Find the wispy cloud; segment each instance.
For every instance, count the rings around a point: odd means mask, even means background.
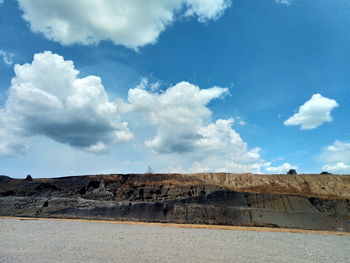
[[[326,163],[321,169],[326,170],[332,172],[345,172],[350,173],[350,143],[345,141],[341,141],[337,140],[333,144],[328,146],[324,148],[322,152],[318,157],[319,160]]]
[[[0,56],[5,64],[10,65],[14,64],[13,63],[13,57],[14,55],[12,53],[6,52],[5,51],[0,49]]]
[[[278,4],[287,5],[291,5],[293,0],[276,0],[277,5]]]
[[[350,165],[345,164],[342,162],[337,162],[339,163],[331,164],[327,164],[322,167],[322,169],[331,172],[348,173],[350,173]]]

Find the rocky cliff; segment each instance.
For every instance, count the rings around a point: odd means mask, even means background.
[[[80,176],[30,180],[20,179],[15,179],[5,176],[0,176],[0,216],[15,216],[104,219],[135,221],[212,224],[254,226],[265,226],[323,230],[350,231],[350,175],[267,175],[215,173],[217,174],[124,174]]]

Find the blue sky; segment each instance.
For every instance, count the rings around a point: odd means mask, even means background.
[[[0,173],[22,178],[29,173],[35,176],[46,177],[77,174],[144,172],[150,164],[156,172],[237,172],[282,173],[293,167],[302,173],[318,173],[324,169],[334,173],[350,173],[350,111],[349,107],[350,63],[350,2],[338,0],[297,0],[293,1],[255,0],[175,0],[165,4],[161,0],[147,1],[134,0],[124,6],[121,0],[111,4],[106,1],[91,1],[91,7],[81,0],[72,5],[69,1],[5,0],[0,6],[0,104]],[[58,81],[65,78],[70,79],[68,84]],[[100,82],[90,76],[100,77]]]

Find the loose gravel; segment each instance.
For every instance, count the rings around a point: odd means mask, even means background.
[[[34,263],[49,262],[153,262],[253,262],[350,262],[350,236],[261,232],[230,230],[186,229],[180,228],[140,225],[115,224],[88,222],[60,221],[23,220],[15,219],[0,219],[0,262],[8,263],[17,262]]]

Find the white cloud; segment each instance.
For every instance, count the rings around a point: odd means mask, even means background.
[[[23,18],[30,23],[31,30],[35,32],[42,32],[48,39],[57,41],[64,45],[68,45],[76,43],[87,45],[97,43],[103,40],[110,40],[117,44],[123,45],[130,48],[135,48],[156,42],[160,33],[182,16],[196,16],[199,22],[204,22],[209,20],[216,19],[222,15],[225,9],[231,5],[231,0],[152,0],[148,1],[140,0],[116,0],[112,1],[108,0],[89,0],[88,2],[83,0],[53,0],[49,1],[43,0],[17,0],[24,13]]]
[[[275,0],[277,4],[287,5],[291,5],[292,4],[292,0]]]
[[[333,145],[328,146],[326,149],[329,152],[333,153],[337,153],[341,152],[344,157],[343,153],[346,152],[347,152],[347,154],[350,159],[350,154],[349,156],[350,150],[350,143],[344,142],[338,140],[334,142]]]
[[[322,169],[327,171],[332,172],[350,173],[350,143],[348,142],[341,141],[337,140],[333,144],[328,146],[324,148],[322,152],[318,157],[318,159],[324,163],[326,163],[322,168]]]
[[[148,134],[156,128],[155,134],[145,138],[144,146],[152,150],[153,154],[146,154],[150,165],[162,163],[174,171],[179,169],[183,172],[248,172],[259,173],[265,171],[279,171],[293,166],[272,167],[271,163],[267,163],[260,157],[260,148],[249,148],[247,144],[233,128],[235,122],[234,118],[213,120],[208,104],[215,99],[222,98],[229,92],[227,88],[215,87],[204,89],[186,82],[181,82],[163,91],[159,88],[159,84],[151,84],[144,78],[137,87],[129,90],[127,102],[121,100],[116,103],[111,103],[99,77],[93,76],[78,78],[78,73],[72,62],[50,52],[35,54],[32,64],[15,65],[15,76],[12,80],[9,95],[4,106],[0,111],[0,156],[17,155],[27,152],[29,141],[45,138],[89,152],[99,153],[107,151],[109,146],[130,140],[132,135],[128,128],[127,123],[120,120],[122,114],[126,118],[131,116],[129,123],[146,122],[147,126],[144,134]],[[138,144],[138,151],[144,151],[143,147]],[[130,116],[124,115],[130,112]]]
[[[331,145],[324,148],[322,152],[318,157],[318,159],[324,163],[327,163],[321,168],[325,170],[333,172],[350,172],[350,169],[348,169],[350,166],[350,143],[337,140]]]
[[[130,111],[139,112],[151,123],[158,127],[157,135],[152,139],[145,142],[146,146],[159,153],[186,152],[192,152],[197,146],[198,141],[202,137],[199,133],[199,129],[203,126],[204,122],[209,120],[211,115],[210,111],[206,106],[211,100],[222,96],[229,91],[223,88],[215,87],[208,89],[201,89],[196,86],[186,82],[181,82],[163,92],[150,92],[143,88],[138,87],[129,90],[128,97]]]
[[[314,94],[311,99],[306,102],[301,106],[299,108],[298,112],[284,122],[284,125],[289,126],[301,125],[301,129],[303,130],[316,128],[324,123],[333,121],[333,119],[331,115],[331,111],[335,108],[339,106],[335,100],[324,97],[320,94]]]
[[[283,174],[287,172],[291,169],[299,170],[298,169],[298,167],[294,165],[292,165],[288,163],[283,163],[282,165],[278,166],[275,167],[271,166],[271,162],[269,162],[264,164],[264,168],[266,172],[271,173],[279,174]]]
[[[0,49],[0,57],[2,57],[3,63],[7,64],[8,65],[12,65],[13,63],[13,54],[6,52]]]
[[[342,162],[338,162],[334,164],[327,164],[322,167],[323,170],[330,172],[348,173],[350,173],[350,163],[349,165],[345,164]]]
[[[133,136],[128,129],[127,123],[119,121],[117,105],[110,102],[99,77],[93,76],[88,76],[84,78],[78,78],[79,71],[75,69],[72,61],[65,60],[61,56],[47,52],[35,54],[32,64],[15,65],[15,76],[12,80],[8,98],[3,109],[0,109],[0,133],[4,136],[0,136],[0,155],[11,155],[24,152],[27,146],[21,143],[25,138],[37,135],[48,137],[56,141],[81,149],[97,153],[106,151],[109,145],[116,144],[130,140]]]
[[[259,152],[259,148],[249,149],[246,142],[240,136],[232,127],[234,123],[234,119],[219,119],[212,123],[212,113],[207,105],[213,100],[222,97],[229,92],[227,89],[218,87],[203,89],[187,82],[181,82],[163,92],[159,91],[152,91],[146,86],[147,82],[143,81],[142,85],[130,90],[128,96],[128,103],[121,106],[125,111],[134,112],[138,112],[152,125],[157,126],[157,132],[155,137],[145,141],[145,145],[155,153],[161,155],[167,154],[171,155],[171,160],[173,164],[169,166],[168,170],[172,172],[207,172],[211,171],[234,172],[260,172],[264,162],[261,158]]]
[[[199,161],[195,161],[190,169],[191,172],[207,172],[211,171],[218,172],[252,172],[259,173],[263,161],[259,155],[260,148],[248,149],[247,144],[232,127],[234,120],[232,119],[224,120],[220,119],[215,122],[203,127],[199,127],[198,134],[201,136],[196,143],[197,147],[197,155],[203,158]]]
[[[326,147],[323,151],[320,156],[321,160],[322,160],[328,163],[334,163],[339,162],[350,163],[350,143],[336,140],[332,145]]]

